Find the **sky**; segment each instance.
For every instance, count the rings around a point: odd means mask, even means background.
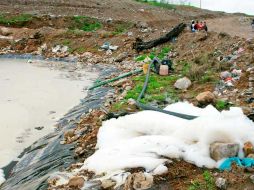
[[[232,13],[236,12],[240,12],[245,13],[250,15],[254,15],[254,0],[201,0],[202,4],[202,8],[205,9],[221,11]],[[200,4],[200,0],[167,0],[170,2],[175,2],[173,3],[180,2],[186,2],[186,3],[190,2],[192,4],[190,5],[198,6],[198,8]]]

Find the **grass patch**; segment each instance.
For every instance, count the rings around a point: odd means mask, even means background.
[[[157,57],[162,60],[163,59],[167,56],[167,55],[172,49],[172,47],[168,46],[163,47],[160,51],[153,50],[155,51],[153,51],[148,54],[141,55],[136,58],[135,57],[135,61],[139,62],[141,61],[143,61],[147,58],[145,57],[149,57],[151,59],[155,59],[153,58]]]
[[[148,87],[146,91],[145,96],[141,101],[143,103],[147,103],[151,102],[155,100],[160,102],[161,101],[165,101],[166,98],[169,97],[174,100],[177,100],[177,92],[174,88],[173,86],[174,82],[178,79],[177,77],[173,75],[169,76],[160,76],[155,74],[151,74],[149,81]],[[126,94],[125,98],[127,101],[130,97],[131,98],[136,100],[142,90],[145,79],[145,75],[141,75],[141,76],[134,77],[133,80],[135,82],[135,86],[132,90],[128,91],[127,96]]]
[[[124,33],[133,26],[132,25],[131,23],[119,23],[121,24],[117,24],[115,27],[114,31],[111,33],[114,35],[116,35]]]
[[[95,31],[101,28],[102,27],[102,23],[97,19],[84,16],[75,16],[73,17],[74,25],[69,28],[72,30],[79,29],[84,31],[89,32]]]
[[[197,81],[199,83],[213,83],[217,82],[218,77],[217,76],[217,71],[218,73],[221,69],[217,66],[221,63],[217,63],[209,54],[205,54],[197,58],[192,61],[183,61],[179,62],[180,68],[177,69],[180,69],[181,76],[185,76],[187,77],[191,80],[193,81]]]
[[[33,19],[33,16],[29,14],[22,14],[13,16],[9,16],[4,14],[0,14],[0,24],[7,26],[17,26],[21,27],[26,25],[24,24],[26,24]]]
[[[176,9],[176,7],[174,4],[170,4],[166,2],[168,1],[165,0],[161,0],[160,2],[158,2],[154,0],[135,0],[138,2],[146,3],[150,5],[163,8],[172,10]]]
[[[215,190],[217,189],[215,183],[215,181],[212,175],[209,171],[205,171],[203,174],[203,181],[197,180],[193,181],[191,185],[188,189],[189,190]]]
[[[230,106],[229,102],[222,100],[217,100],[215,104],[216,109],[218,109],[220,111],[224,110],[228,110],[230,107]]]

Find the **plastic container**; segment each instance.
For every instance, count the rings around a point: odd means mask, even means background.
[[[167,76],[169,73],[169,69],[168,65],[160,65],[159,75],[160,74],[162,76]]]
[[[146,74],[148,70],[149,66],[149,65],[150,64],[146,63],[144,64],[143,65],[143,70],[144,74]]]

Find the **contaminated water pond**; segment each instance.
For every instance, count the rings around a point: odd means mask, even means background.
[[[40,138],[54,130],[54,126],[61,117],[76,105],[78,105],[81,99],[85,97],[87,93],[86,88],[92,84],[97,75],[94,69],[89,69],[73,63],[67,63],[39,61],[34,61],[28,64],[27,60],[5,59],[0,59],[0,168],[4,167],[13,160],[15,160],[24,149]],[[1,177],[1,168],[0,170],[0,179]]]

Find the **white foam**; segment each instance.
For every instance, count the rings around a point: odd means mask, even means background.
[[[123,170],[129,168],[143,167],[148,172],[154,173],[162,171],[166,168],[160,166],[171,158],[182,158],[186,161],[194,164],[200,167],[216,168],[219,163],[210,158],[209,149],[210,144],[217,141],[226,142],[232,142],[239,143],[241,148],[246,141],[254,142],[254,123],[245,116],[240,108],[232,108],[228,111],[219,112],[214,107],[210,106],[203,109],[195,107],[187,102],[183,103],[178,103],[171,105],[166,108],[168,110],[199,116],[196,120],[186,120],[154,111],[144,111],[116,119],[112,119],[104,122],[98,133],[98,141],[97,146],[98,150],[84,162],[82,169],[86,169],[93,171],[97,174],[105,173],[109,175],[114,172]]]
[[[2,169],[0,169],[0,187],[1,185],[1,184],[5,182],[5,178],[4,173]]]

